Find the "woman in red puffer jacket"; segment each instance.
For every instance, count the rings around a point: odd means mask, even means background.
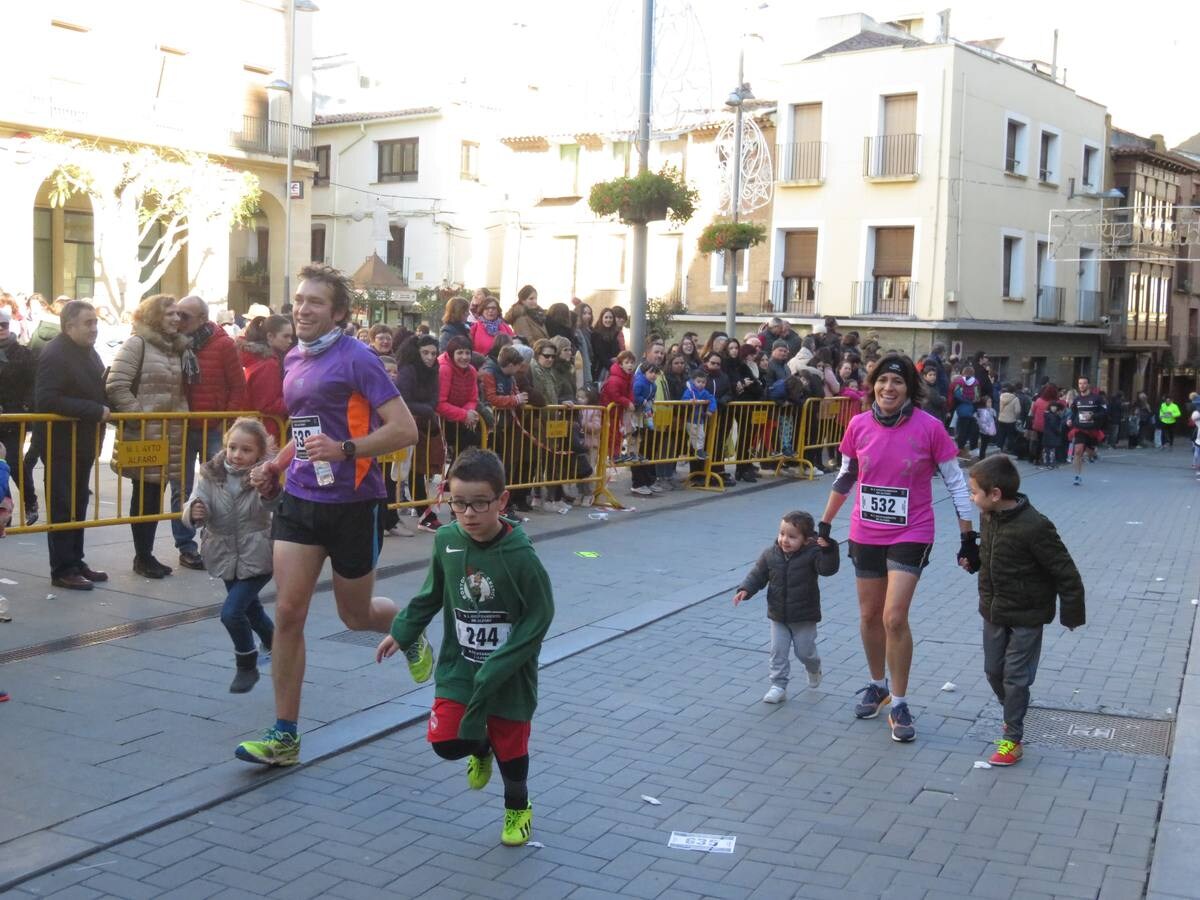
[[[257,317],[251,321],[240,342],[240,356],[246,379],[246,407],[263,414],[265,427],[276,440],[280,440],[280,421],[286,421],[288,412],[283,396],[283,358],[294,344],[294,333],[291,318],[279,315]]]
[[[481,445],[479,425],[477,371],[471,364],[471,344],[468,338],[456,336],[448,342],[446,351],[438,357],[439,368],[437,413],[444,423],[443,432],[446,443],[448,463],[464,448]]]

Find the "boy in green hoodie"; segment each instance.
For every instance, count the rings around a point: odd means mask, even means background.
[[[482,789],[490,779],[495,756],[504,784],[505,818],[500,840],[507,846],[521,846],[530,839],[532,814],[527,788],[529,727],[537,701],[538,653],[554,613],[550,581],[522,527],[500,516],[508,501],[503,463],[491,452],[472,447],[458,456],[448,474],[449,504],[457,520],[437,531],[429,571],[421,590],[393,621],[390,633],[377,647],[377,663],[413,645],[439,610],[443,613],[443,640],[435,673],[435,697],[428,727],[428,740],[442,759],[467,759],[467,782],[472,789]]]

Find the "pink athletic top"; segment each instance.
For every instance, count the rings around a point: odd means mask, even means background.
[[[955,459],[958,449],[938,419],[918,408],[911,417],[894,427],[880,425],[870,411],[855,416],[847,428],[839,449],[842,454],[857,461],[857,479],[849,538],[857,543],[885,545],[909,542],[932,543],[935,535],[932,501],[932,480],[940,464]]]

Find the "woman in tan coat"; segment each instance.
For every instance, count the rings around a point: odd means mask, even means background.
[[[178,332],[180,314],[174,297],[160,294],[143,300],[133,315],[132,334],[117,353],[107,377],[106,392],[113,410],[120,413],[188,412],[184,379],[198,377],[199,369],[188,338]],[[166,465],[119,468],[119,474],[132,479],[129,516],[160,515],[167,481],[175,493],[181,490],[181,466],[185,423],[183,419],[151,420],[124,423],[118,434],[119,441],[155,441],[166,437],[169,455]],[[135,555],[133,571],[142,576],[161,579],[173,570],[155,559],[153,552],[157,521],[131,524]]]
[[[524,285],[518,293],[518,301],[509,309],[504,318],[512,328],[516,336],[522,338],[528,346],[533,347],[537,340],[546,340],[549,336],[545,323],[546,312],[538,306],[538,293],[532,285]]]

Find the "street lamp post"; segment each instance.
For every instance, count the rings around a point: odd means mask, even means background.
[[[644,0],[643,9],[638,127],[637,137],[638,174],[648,171],[648,163],[652,94],[654,0]],[[646,337],[646,315],[647,297],[646,280],[648,229],[645,222],[637,222],[632,225],[632,266],[630,290],[630,345],[640,357]]]
[[[733,107],[735,115],[733,158],[729,162],[732,172],[730,199],[733,224],[738,222],[740,202],[741,198],[743,107],[746,100],[753,99],[753,94],[744,80],[744,49],[739,51],[738,85],[726,100],[726,105]],[[732,248],[727,251],[726,264],[727,296],[726,319],[726,333],[732,337],[735,333],[737,309],[737,292],[738,282],[737,259],[738,251]]]
[[[290,284],[292,229],[292,188],[294,165],[294,119],[295,85],[296,12],[318,12],[320,7],[312,0],[291,0],[288,5],[288,29],[289,39],[288,80],[276,79],[267,85],[267,89],[285,92],[288,96],[288,106],[286,151],[287,156],[285,192],[285,226],[283,292],[281,310],[291,302]]]

